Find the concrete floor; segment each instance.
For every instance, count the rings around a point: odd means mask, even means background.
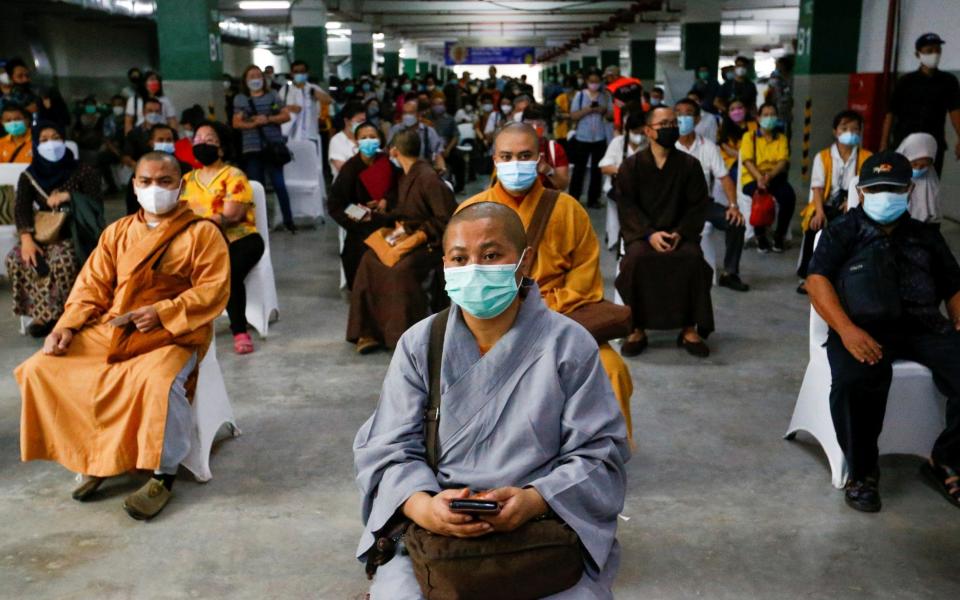
[[[182,476],[167,510],[150,524],[133,521],[120,509],[123,496],[138,487],[143,478],[119,477],[105,486],[101,501],[84,504],[71,501],[72,475],[54,463],[19,463],[19,398],[11,370],[40,345],[17,334],[16,320],[6,317],[0,329],[0,598],[355,598],[367,588],[362,566],[352,558],[360,534],[359,498],[353,479],[351,445],[355,432],[373,410],[390,356],[386,352],[360,358],[343,340],[347,307],[339,290],[335,227],[328,226],[293,237],[276,233],[271,240],[282,315],[252,356],[234,357],[225,320],[218,323],[220,360],[243,436],[222,443],[212,456],[213,481],[201,486]],[[807,360],[807,299],[794,293],[796,251],[766,257],[747,251],[742,272],[754,289],[746,294],[714,289],[717,331],[710,340],[714,355],[702,362],[674,348],[674,332],[654,333],[648,353],[629,361],[637,388],[632,404],[639,448],[629,465],[629,488],[619,535],[624,554],[615,594],[621,599],[954,598],[960,581],[960,514],[921,481],[916,457],[884,457],[884,512],[867,516],[845,508],[841,493],[832,488],[825,457],[808,435],[792,443],[783,440]],[[953,247],[960,250],[960,228],[945,226]],[[604,255],[604,271],[611,286],[612,257]],[[0,306],[9,307],[9,289],[2,288]]]

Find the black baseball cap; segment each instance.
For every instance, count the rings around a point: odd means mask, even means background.
[[[937,44],[944,44],[945,42],[938,34],[930,32],[932,33],[926,33],[918,37],[915,43],[915,49],[919,51],[919,49],[925,46]]]
[[[911,183],[912,177],[912,169],[910,161],[904,155],[892,150],[887,150],[872,155],[863,163],[858,186],[864,188],[879,185],[888,185],[905,186]]]

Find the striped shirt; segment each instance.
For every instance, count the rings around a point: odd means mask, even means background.
[[[234,98],[234,113],[242,113],[247,120],[255,114],[270,116],[277,114],[284,105],[282,101],[274,91],[269,91],[258,97],[252,97],[254,112],[251,108],[249,96],[242,94],[237,94]],[[257,128],[242,130],[242,154],[257,152],[261,150],[261,138]],[[283,138],[280,125],[272,123],[260,127],[268,142],[283,143]]]

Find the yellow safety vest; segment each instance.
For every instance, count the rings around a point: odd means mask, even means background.
[[[821,151],[819,155],[823,164],[825,173],[824,189],[823,194],[825,199],[829,197],[832,185],[832,145]],[[803,231],[808,231],[810,221],[815,214],[815,203],[811,200],[801,213],[802,220],[801,225]],[[857,150],[857,157],[855,169],[855,174],[859,175],[863,164],[872,154],[872,152],[860,146]]]

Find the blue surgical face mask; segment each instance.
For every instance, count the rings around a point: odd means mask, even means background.
[[[908,192],[900,193],[886,191],[884,192],[868,193],[864,192],[863,208],[867,215],[873,220],[881,224],[888,224],[894,222],[908,210]]]
[[[695,119],[693,116],[685,115],[679,115],[677,118],[679,128],[679,132],[681,136],[687,135],[693,132],[695,128]]]
[[[363,156],[370,157],[374,156],[380,150],[380,140],[375,138],[359,139],[358,145],[359,151]]]
[[[66,151],[66,147],[64,142],[60,140],[50,140],[38,144],[37,149],[39,154],[45,159],[51,162],[59,162],[65,155]]]
[[[26,126],[25,121],[21,120],[17,120],[15,121],[11,121],[4,123],[4,128],[8,134],[14,137],[18,137],[24,135],[27,130]]]
[[[537,179],[537,167],[538,161],[534,160],[528,161],[513,161],[497,163],[496,168],[497,177],[500,182],[507,191],[515,193],[525,192],[531,188]]]
[[[919,169],[912,169],[912,179],[918,179],[924,176],[928,171],[929,167],[924,167]]]
[[[305,73],[297,73],[293,75],[294,82],[298,84],[305,84],[308,80],[308,75]]]
[[[849,146],[858,146],[861,142],[861,138],[860,134],[854,132],[846,131],[841,133],[838,137],[839,143]]]
[[[173,154],[175,150],[175,144],[172,142],[155,142],[153,145],[153,150],[158,152],[162,152],[170,154]]]
[[[522,254],[520,260],[517,264],[491,265],[471,265],[444,269],[445,288],[452,302],[471,315],[480,319],[490,319],[499,316],[510,306],[517,296],[519,288],[515,273],[524,259]]]
[[[770,131],[774,129],[778,126],[779,122],[778,117],[774,116],[766,116],[760,118],[759,122],[761,127],[765,130]]]
[[[417,125],[419,119],[416,114],[406,113],[402,115],[401,121],[404,127],[410,128]]]

